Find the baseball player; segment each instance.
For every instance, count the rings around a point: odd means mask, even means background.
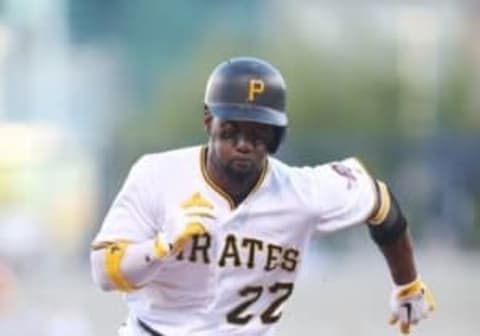
[[[273,335],[284,305],[293,292],[296,277],[304,259],[307,242],[315,231],[332,232],[361,223],[366,224],[373,240],[385,256],[393,282],[391,301],[392,324],[397,323],[404,334],[434,309],[433,296],[417,274],[406,220],[386,183],[372,178],[356,157],[311,167],[292,167],[272,157],[284,137],[288,122],[285,111],[286,87],[281,73],[269,63],[256,58],[240,57],[223,62],[214,69],[207,83],[203,124],[208,140],[208,144],[142,156],[134,165],[92,244],[91,263],[94,282],[105,291],[116,290],[123,292],[129,313],[126,323],[118,333],[127,336]]]

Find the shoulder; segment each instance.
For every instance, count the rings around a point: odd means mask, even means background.
[[[372,179],[371,175],[369,171],[363,161],[356,157],[351,157],[338,161],[331,162],[326,165],[328,167],[335,173],[346,178],[350,178],[355,179],[358,175],[366,178]]]
[[[132,169],[148,170],[163,169],[173,169],[179,165],[185,164],[189,162],[197,162],[200,157],[201,146],[194,146],[190,147],[185,147],[177,149],[174,149],[162,152],[144,154],[136,161],[132,167]]]
[[[177,172],[183,168],[189,169],[192,165],[196,164],[199,159],[201,146],[193,147],[183,148],[162,152],[145,154],[138,158],[132,165],[128,174],[127,181],[137,183],[148,184],[161,182],[162,184],[171,179],[171,174]]]
[[[349,157],[333,161],[331,161],[309,166],[295,166],[289,165],[275,158],[270,158],[270,164],[274,176],[284,181],[288,180],[291,184],[303,187],[307,187],[318,186],[319,183],[325,186],[328,185],[343,184],[345,180],[348,184],[367,183],[372,183],[373,179],[369,171],[363,161],[356,157]]]
[[[332,172],[332,170],[338,173],[342,173],[347,172],[353,170],[357,172],[361,172],[365,174],[370,175],[369,171],[367,167],[363,161],[357,157],[349,157],[333,161],[325,162],[314,165],[307,165],[303,166],[289,165],[274,157],[269,157],[269,163],[273,170],[285,174],[301,174],[307,174],[314,172]]]

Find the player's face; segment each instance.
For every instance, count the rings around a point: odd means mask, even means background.
[[[209,149],[214,165],[223,170],[226,175],[236,180],[241,180],[258,174],[261,172],[264,160],[268,154],[268,144],[274,142],[274,129],[272,126],[251,122],[228,121],[213,117],[211,115],[206,117],[205,124],[209,138]]]

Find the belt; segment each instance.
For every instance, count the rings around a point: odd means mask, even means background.
[[[150,335],[153,336],[166,336],[163,334],[158,332],[144,322],[139,319],[137,319],[137,321],[140,327],[146,332]]]

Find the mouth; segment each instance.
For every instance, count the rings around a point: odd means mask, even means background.
[[[231,160],[231,166],[236,169],[241,171],[250,170],[254,165],[254,164],[253,160],[245,158],[236,158]]]

